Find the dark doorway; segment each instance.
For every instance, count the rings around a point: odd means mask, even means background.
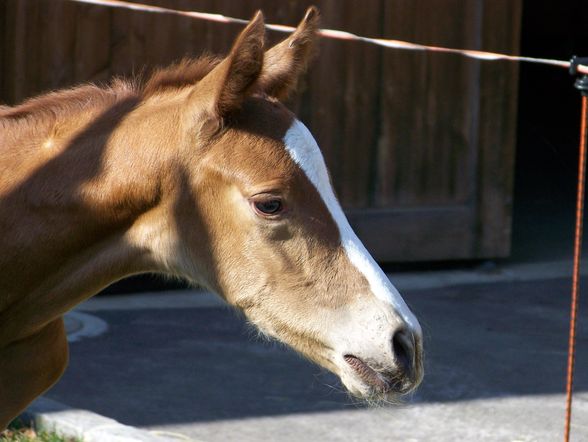
[[[573,79],[565,69],[522,63],[520,68],[519,113],[515,182],[512,248],[512,259],[518,261],[547,261],[563,259],[571,259],[580,117],[580,95],[573,85]],[[563,2],[526,0],[524,4],[520,54],[527,56],[568,60],[574,55],[588,56],[588,29],[585,24],[588,5],[585,1],[577,0]]]

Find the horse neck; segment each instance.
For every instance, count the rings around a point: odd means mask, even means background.
[[[53,319],[114,281],[130,274],[158,269],[147,242],[156,234],[155,230],[165,228],[164,173],[167,156],[156,139],[151,123],[134,114],[138,104],[137,100],[127,100],[97,111],[87,124],[80,125],[57,121],[50,132],[34,137],[26,148],[27,158],[17,155],[7,155],[0,159],[1,170],[16,170],[0,177],[0,230],[4,233],[0,239],[0,269],[0,323],[4,324],[0,341],[10,339],[11,329],[21,334]],[[9,152],[19,152],[23,146],[1,146]],[[27,170],[26,177],[17,172]]]

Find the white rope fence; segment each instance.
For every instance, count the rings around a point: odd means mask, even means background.
[[[548,65],[570,69],[571,61],[520,56],[475,50],[459,49],[419,44],[400,40],[376,38],[361,36],[345,31],[329,29],[321,29],[317,32],[323,37],[351,41],[359,41],[384,47],[405,50],[434,52],[455,54],[472,59],[488,61],[504,60]],[[247,24],[248,20],[210,13],[191,11],[185,11],[119,0],[68,0],[73,2],[97,5],[107,7],[159,14],[164,14],[180,16],[221,23]],[[273,31],[288,33],[294,31],[295,27],[277,24],[265,24],[266,28]],[[588,74],[588,66],[580,64],[576,66],[576,73],[583,74]]]

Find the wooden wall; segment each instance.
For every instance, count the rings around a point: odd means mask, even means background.
[[[483,63],[450,55],[398,51],[360,43],[323,39],[319,55],[301,88],[301,95],[290,104],[310,127],[323,150],[338,193],[357,231],[379,259],[389,261],[461,259],[503,256],[509,254],[514,147],[516,129],[517,65],[503,62]],[[13,104],[40,92],[88,81],[103,82],[115,75],[130,75],[142,72],[145,67],[164,65],[185,55],[197,55],[204,51],[225,53],[241,26],[78,4],[65,0],[1,0],[0,5],[0,102]],[[363,35],[403,39],[422,43],[514,53],[518,48],[521,0],[298,0],[145,0],[141,2],[179,9],[213,12],[244,18],[251,17],[256,9],[263,9],[268,23],[296,24],[311,3],[321,9],[324,27],[346,30]],[[285,37],[281,34],[269,33],[270,42]]]

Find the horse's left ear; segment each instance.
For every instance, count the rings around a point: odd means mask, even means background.
[[[305,71],[309,62],[313,55],[313,49],[317,39],[317,31],[319,24],[319,13],[317,8],[310,7],[295,31],[285,40],[273,47],[265,53],[261,74],[256,83],[259,88],[268,95],[281,100],[286,99],[295,88],[300,77]]]
[[[190,118],[193,119],[195,107],[200,110],[200,116],[204,115],[204,119],[210,121],[219,121],[231,112],[239,108],[248,95],[250,90],[254,87],[263,67],[265,29],[263,16],[260,10],[236,39],[228,56],[224,59],[201,80],[194,85],[186,103],[188,107]]]

